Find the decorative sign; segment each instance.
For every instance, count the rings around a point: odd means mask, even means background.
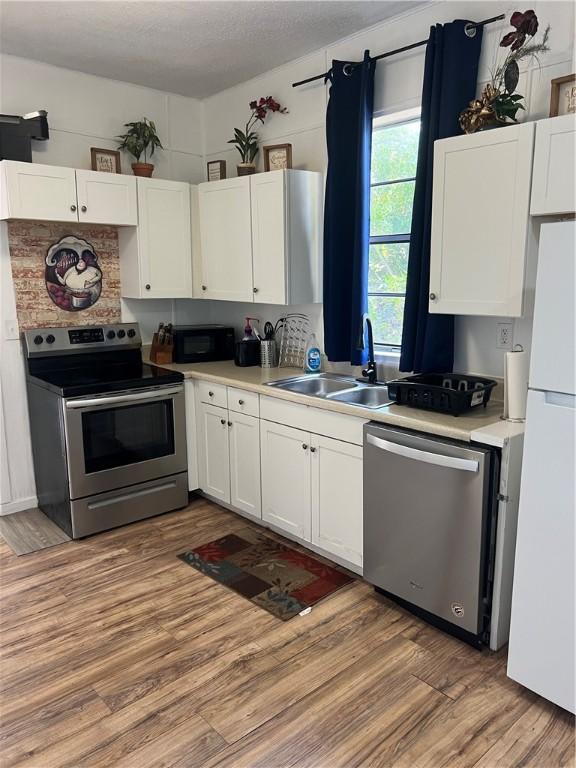
[[[270,171],[288,169],[292,168],[292,145],[288,143],[286,144],[282,144],[266,146],[263,147],[264,153],[264,163],[265,171]]]
[[[98,301],[102,290],[102,272],[98,264],[98,258],[93,247],[88,241],[72,236],[67,236],[62,238],[48,249],[46,257],[45,280],[48,293],[53,302],[62,310],[74,312],[82,310],[92,306]]]
[[[213,181],[226,179],[226,161],[222,160],[217,160],[213,161],[209,161],[207,164],[207,181]]]
[[[118,150],[114,150],[95,148],[91,148],[91,164],[92,170],[110,173],[121,173],[121,166],[120,153]]]

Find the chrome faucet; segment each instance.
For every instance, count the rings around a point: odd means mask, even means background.
[[[372,323],[367,313],[364,313],[362,317],[359,338],[358,349],[365,349],[365,338],[364,329],[367,328],[368,334],[368,340],[369,358],[366,368],[362,370],[362,376],[367,379],[369,384],[372,385],[378,384],[377,375],[377,369],[375,359]]]

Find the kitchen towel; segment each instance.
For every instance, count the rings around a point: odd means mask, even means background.
[[[528,388],[528,381],[529,359],[528,354],[518,345],[519,349],[507,353],[505,357],[505,382],[504,405],[504,417],[509,420],[522,421],[525,419]]]

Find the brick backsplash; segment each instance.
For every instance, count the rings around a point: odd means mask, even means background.
[[[112,323],[121,322],[120,291],[120,274],[118,236],[116,228],[102,225],[51,223],[19,220],[8,222],[8,235],[17,314],[20,330],[39,327]],[[98,265],[102,273],[102,292],[97,301],[91,306],[78,311],[65,311],[53,302],[47,290],[45,279],[47,252],[51,246],[65,236],[73,236],[88,241],[93,247],[98,259]]]

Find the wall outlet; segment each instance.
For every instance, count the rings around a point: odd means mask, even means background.
[[[513,350],[513,322],[503,322],[497,324],[497,339],[496,344],[497,348],[507,350]]]

